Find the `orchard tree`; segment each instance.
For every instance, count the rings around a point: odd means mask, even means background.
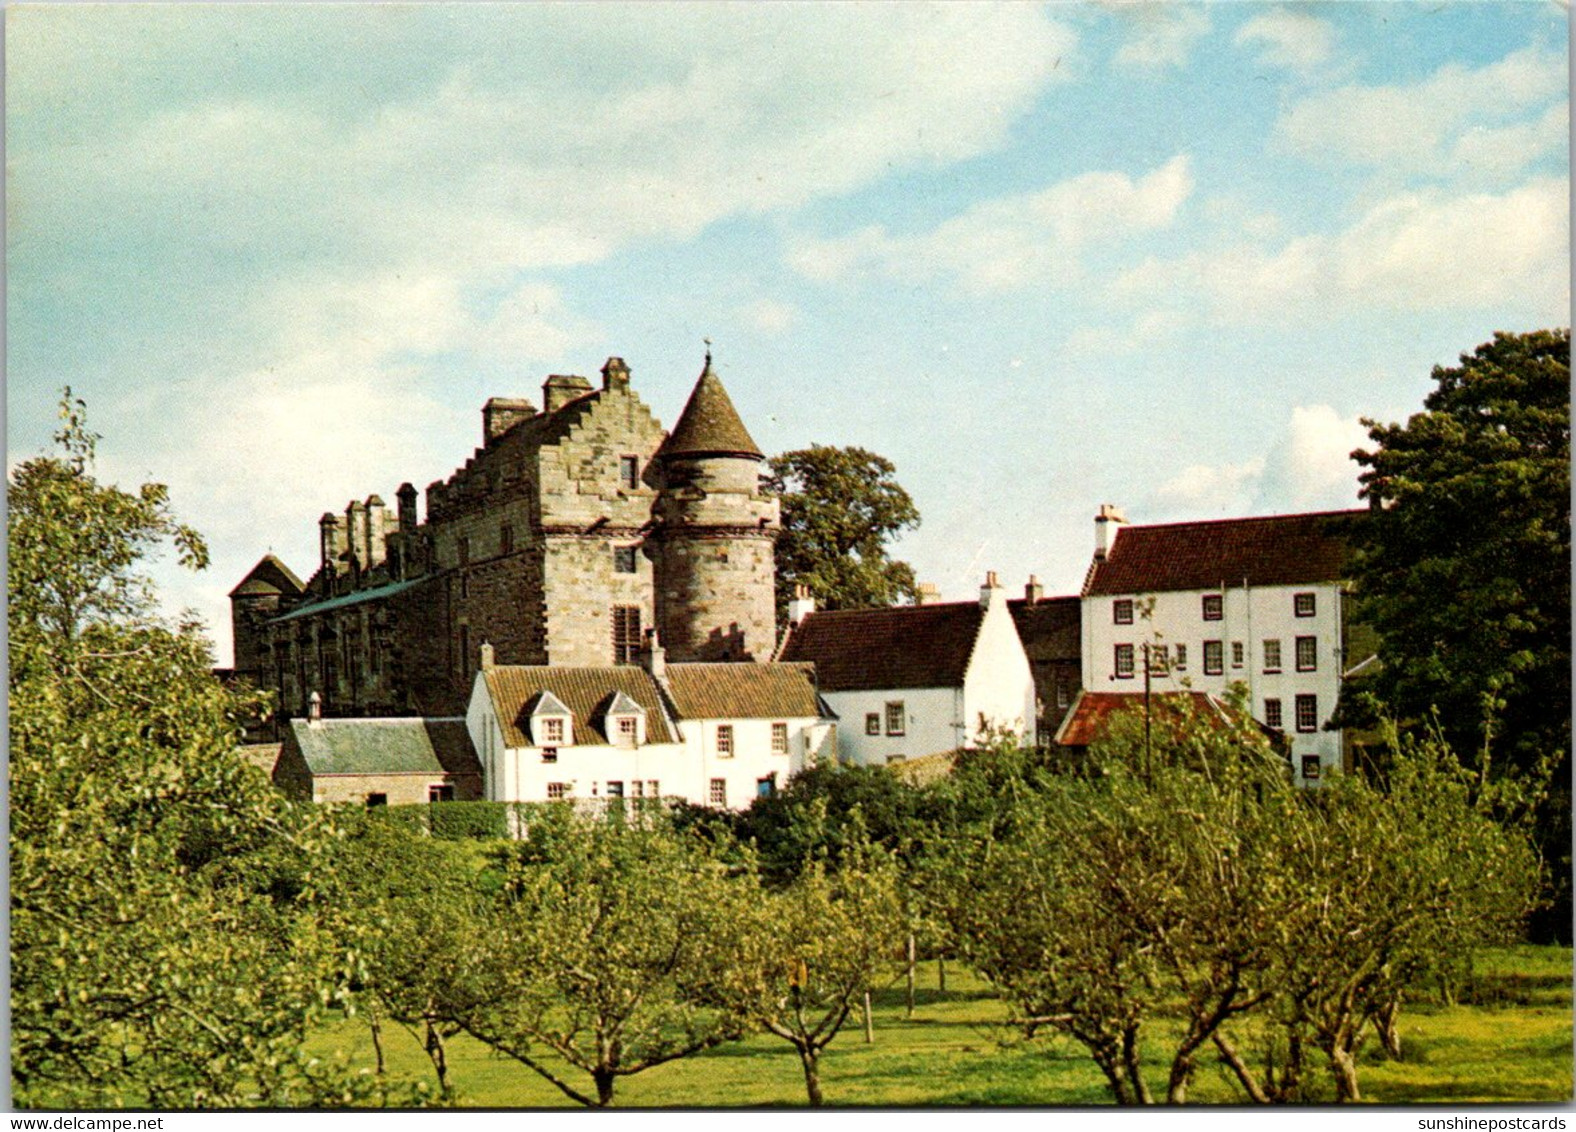
[[[534,824],[522,844],[501,849],[502,889],[484,924],[487,946],[447,1004],[448,1016],[483,1043],[534,1071],[575,1102],[592,1107],[611,1107],[618,1080],[742,1036],[745,1024],[725,987],[754,891],[748,877],[732,878],[696,837],[679,836],[659,819],[637,826],[600,818],[580,818],[563,806]]]
[[[302,1046],[320,1011],[340,990],[317,920],[318,860],[329,833],[320,814],[298,813],[235,751],[255,701],[226,691],[211,675],[208,643],[194,625],[166,626],[152,614],[152,589],[139,567],[147,551],[170,539],[191,567],[207,560],[201,539],[171,516],[161,484],[129,492],[97,482],[82,402],[64,398],[58,454],[21,463],[9,480],[11,1066],[14,1100],[26,1107],[171,1107],[331,1105],[374,1100],[368,1084],[309,1059]]]
[[[873,852],[867,843],[857,850],[849,846],[838,872],[829,875],[822,863],[811,864],[784,889],[763,895],[733,964],[735,992],[742,998],[741,1013],[756,1025],[792,1045],[800,1058],[810,1106],[824,1103],[820,1077],[820,1056],[841,1031],[857,1001],[890,971],[890,959],[904,938],[906,925],[902,887],[896,868]]]
[[[1556,784],[1554,794],[1539,807],[1540,838],[1562,878],[1561,901],[1553,916],[1569,940],[1569,766],[1571,682],[1570,415],[1569,330],[1547,330],[1524,334],[1499,334],[1452,367],[1436,367],[1424,410],[1400,425],[1366,421],[1373,447],[1352,454],[1364,468],[1362,494],[1374,504],[1356,563],[1358,617],[1380,633],[1382,661],[1363,683],[1388,716],[1412,723],[1437,720],[1449,745],[1486,778],[1501,771],[1528,773]]]
[[[910,564],[888,558],[887,544],[898,535],[919,525],[920,515],[908,493],[895,480],[895,466],[885,458],[861,448],[814,445],[807,449],[783,453],[769,460],[768,486],[782,501],[782,532],[775,547],[779,621],[783,620],[796,583],[806,585],[821,609],[851,609],[889,606],[916,596],[916,581]]]

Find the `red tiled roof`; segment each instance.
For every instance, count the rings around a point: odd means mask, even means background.
[[[679,716],[686,719],[815,718],[821,714],[816,688],[814,667],[806,664],[764,663],[668,664],[665,674],[666,683]]]
[[[822,692],[961,686],[973,651],[984,612],[978,601],[851,611],[823,611],[810,614],[791,632],[780,657],[783,662],[813,662]]]
[[[1076,661],[1081,657],[1081,599],[1076,596],[1039,599],[1033,602],[1023,599],[1010,600],[1008,605],[1027,656],[1031,662]]]
[[[1350,533],[1367,511],[1353,510],[1143,526],[1120,527],[1107,560],[1094,566],[1084,592],[1090,596],[1199,590],[1242,585],[1290,585],[1337,581],[1347,574]]]
[[[645,710],[647,742],[668,744],[677,740],[668,725],[659,690],[646,669],[631,665],[598,667],[538,666],[498,666],[484,671],[484,678],[499,718],[506,746],[513,748],[531,747],[526,708],[538,692],[549,691],[571,710],[573,721],[573,746],[608,746],[605,734],[592,724],[602,725],[601,708],[614,692],[623,692]]]
[[[1107,693],[1082,691],[1058,731],[1055,742],[1060,746],[1086,747],[1105,734],[1113,718],[1121,714],[1143,712],[1143,693]],[[1187,710],[1197,717],[1214,721],[1222,725],[1226,723],[1228,709],[1213,696],[1202,692],[1160,693],[1151,695],[1151,710],[1156,718],[1162,717],[1175,722],[1183,710]]]

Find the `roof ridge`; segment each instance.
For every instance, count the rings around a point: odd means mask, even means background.
[[[1181,527],[1253,523],[1288,519],[1317,518],[1365,515],[1369,513],[1368,508],[1352,508],[1320,511],[1280,513],[1268,515],[1189,520],[1178,520],[1164,523],[1142,524],[1122,524],[1118,529],[1122,533],[1138,530],[1157,530]],[[1120,533],[1116,541],[1120,542]]]

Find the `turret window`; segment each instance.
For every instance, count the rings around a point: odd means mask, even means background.
[[[612,635],[613,657],[615,664],[637,664],[641,640],[641,623],[640,608],[636,606],[615,606],[612,612]]]

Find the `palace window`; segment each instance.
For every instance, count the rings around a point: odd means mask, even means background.
[[[1244,666],[1245,658],[1245,648],[1243,642],[1237,641],[1231,642],[1231,667],[1238,670]]]
[[[1313,732],[1317,730],[1318,724],[1317,696],[1310,694],[1297,695],[1295,702],[1296,720],[1296,731],[1301,732]]]
[[[788,754],[789,743],[788,734],[788,725],[784,722],[774,722],[771,726],[771,748],[773,754],[782,755]]]
[[[1132,624],[1134,619],[1134,602],[1130,599],[1118,599],[1113,602],[1113,624]]]
[[[1278,698],[1267,698],[1264,702],[1263,720],[1266,727],[1276,730],[1281,730],[1283,726],[1282,701]]]
[[[1299,672],[1313,671],[1317,670],[1317,638],[1313,636],[1303,636],[1296,638],[1295,646],[1296,668]]]
[[[1223,642],[1216,640],[1214,641],[1205,641],[1203,646],[1204,654],[1204,675],[1221,675],[1224,670],[1223,658],[1224,660]]]
[[[1217,621],[1223,619],[1223,597],[1219,594],[1207,594],[1202,596],[1201,608],[1202,612],[1202,619],[1206,621]]]
[[[1316,610],[1316,598],[1314,593],[1310,592],[1294,594],[1294,613],[1296,617],[1302,618],[1315,616]]]
[[[712,807],[721,808],[726,807],[727,801],[726,782],[725,778],[712,778],[709,784],[709,802]]]
[[[613,655],[615,664],[633,664],[637,662],[641,641],[641,612],[639,606],[615,606],[612,612]]]
[[[1114,648],[1114,662],[1115,676],[1120,679],[1128,679],[1134,676],[1134,646],[1130,644],[1116,644]]]
[[[886,735],[891,736],[901,736],[905,734],[905,706],[902,701],[888,702],[885,706]]]
[[[719,758],[732,758],[734,753],[734,743],[733,726],[729,724],[723,724],[717,726],[716,737],[716,753]]]
[[[1262,644],[1263,652],[1263,666],[1264,672],[1269,674],[1280,673],[1282,666],[1281,643],[1280,639],[1265,639]]]

